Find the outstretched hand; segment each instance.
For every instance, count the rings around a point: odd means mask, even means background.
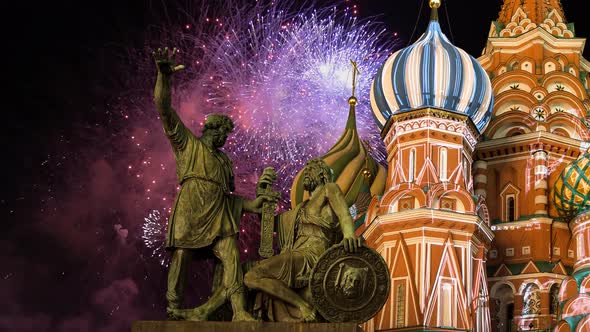
[[[160,48],[152,53],[157,66],[159,72],[167,76],[171,75],[175,72],[183,69],[186,67],[183,65],[175,65],[174,60],[174,55],[179,51],[175,48],[173,48],[171,54],[168,46],[163,50]]]

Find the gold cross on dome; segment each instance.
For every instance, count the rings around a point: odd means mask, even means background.
[[[351,59],[350,61],[353,67],[353,71],[352,86],[352,94],[353,98],[355,96],[356,80],[356,75],[357,73],[360,74],[360,71],[358,70],[357,63]]]

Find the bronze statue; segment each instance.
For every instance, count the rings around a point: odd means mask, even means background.
[[[169,221],[166,247],[173,253],[168,275],[167,312],[172,319],[206,320],[207,316],[229,299],[232,305],[234,321],[248,321],[254,319],[245,309],[245,295],[243,287],[243,274],[239,260],[239,253],[236,239],[239,229],[238,225],[243,212],[259,213],[265,197],[260,195],[254,200],[247,200],[234,194],[234,179],[232,162],[220,149],[225,143],[234,126],[232,120],[225,115],[213,114],[207,116],[201,136],[197,137],[185,126],[171,105],[171,78],[175,72],[182,70],[184,66],[175,64],[173,59],[177,49],[171,51],[167,48],[153,53],[158,71],[154,94],[154,100],[166,134],[172,146],[176,162],[177,177],[181,187],[174,204]],[[206,303],[194,309],[180,309],[184,294],[185,281],[188,268],[194,249],[210,247],[223,266],[222,287],[218,287]]]
[[[361,246],[360,239],[355,236],[353,221],[342,193],[337,184],[333,182],[333,174],[331,168],[320,158],[309,160],[303,172],[305,190],[310,193],[310,197],[292,210],[282,213],[279,217],[277,226],[281,251],[278,255],[262,260],[244,275],[244,282],[248,288],[261,291],[271,296],[274,300],[278,299],[291,306],[290,312],[281,316],[275,309],[271,320],[288,320],[313,321],[316,317],[316,309],[303,294],[313,268],[322,254],[333,245],[338,243],[343,236],[342,243],[347,252],[354,252]],[[272,182],[267,173],[263,173],[259,182],[264,183]]]

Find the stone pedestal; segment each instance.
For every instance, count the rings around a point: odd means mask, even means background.
[[[294,323],[256,322],[223,322],[213,321],[201,322],[179,321],[134,321],[131,332],[253,332],[257,331],[272,332],[364,332],[357,324],[351,323]]]

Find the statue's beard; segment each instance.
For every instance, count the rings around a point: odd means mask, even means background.
[[[315,180],[310,177],[306,176],[304,179],[304,189],[309,192],[313,192],[318,185],[318,181]]]

